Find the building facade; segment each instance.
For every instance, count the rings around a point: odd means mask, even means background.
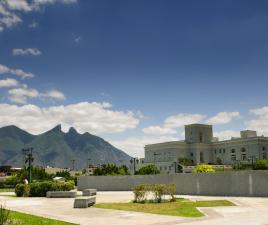
[[[180,163],[182,159],[187,159],[195,165],[206,163],[214,165],[220,164],[227,165],[231,165],[238,162],[251,162],[260,159],[267,159],[268,149],[268,137],[258,136],[256,131],[246,130],[240,132],[240,137],[234,137],[229,140],[219,141],[218,138],[213,137],[213,129],[212,125],[198,124],[185,125],[185,140],[146,145],[145,148],[145,158],[141,160],[140,166],[148,164],[153,164],[157,166],[162,173],[177,173],[180,167]]]

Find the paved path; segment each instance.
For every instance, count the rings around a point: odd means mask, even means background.
[[[0,197],[0,201],[5,201],[7,206],[11,209],[19,211],[47,217],[66,221],[84,225],[168,225],[175,225],[179,224],[190,225],[255,225],[268,225],[268,198],[254,198],[232,197],[212,197],[182,196],[194,200],[228,199],[237,204],[237,206],[227,207],[201,208],[201,209],[207,216],[200,218],[187,218],[170,216],[166,216],[150,214],[134,212],[121,211],[105,209],[100,209],[92,207],[85,209],[73,209],[73,203],[74,199],[57,199],[35,198],[17,198],[5,196],[1,192]],[[98,192],[97,202],[127,202],[134,198],[131,192]]]

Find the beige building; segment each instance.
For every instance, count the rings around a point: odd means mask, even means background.
[[[261,136],[257,136],[257,132],[248,130],[240,132],[240,137],[234,138],[224,141],[219,141],[218,138],[213,137],[213,129],[211,125],[199,124],[185,125],[185,140],[146,145],[145,148],[145,158],[141,160],[140,166],[147,164],[153,164],[157,166],[162,173],[177,173],[181,168],[180,163],[181,159],[186,158],[195,165],[203,163],[231,165],[238,162],[251,162],[260,159],[267,159],[268,143],[268,137]]]

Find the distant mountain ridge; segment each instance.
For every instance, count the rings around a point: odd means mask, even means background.
[[[71,160],[75,159],[75,165],[76,169],[81,169],[86,167],[88,159],[90,159],[90,164],[100,164],[107,163],[124,164],[129,165],[130,156],[121,150],[116,148],[100,137],[88,133],[80,134],[72,126],[67,133],[62,132],[61,125],[59,125],[48,131],[39,135],[33,135],[13,125],[0,128],[0,165],[10,165],[20,167],[23,165],[24,158],[22,152],[22,148],[27,147],[34,147],[34,165],[61,167],[71,167],[72,165]]]

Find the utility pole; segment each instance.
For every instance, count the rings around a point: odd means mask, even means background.
[[[33,148],[25,148],[23,149],[22,150],[23,154],[24,152],[25,158],[25,164],[29,163],[28,164],[28,179],[30,184],[32,181],[32,164],[34,160],[33,155]]]

